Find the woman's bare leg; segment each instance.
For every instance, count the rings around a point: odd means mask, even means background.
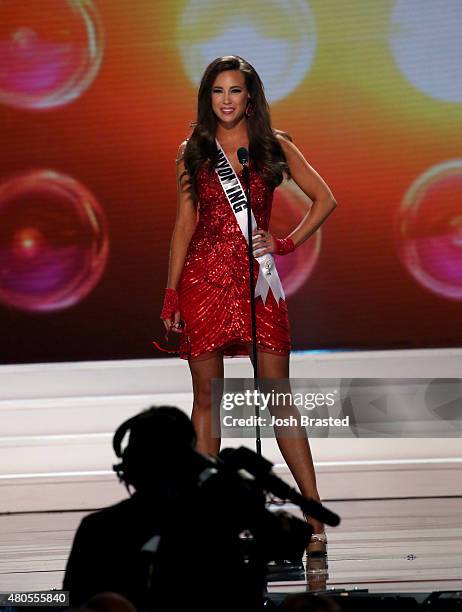
[[[198,439],[197,442],[197,450],[205,454],[219,454],[221,440],[220,437],[213,437],[212,423],[215,418],[215,430],[219,432],[219,411],[212,412],[212,379],[223,379],[224,373],[223,354],[212,354],[209,358],[202,360],[189,360],[189,364],[192,378],[193,390],[194,397],[192,414],[191,418],[195,428]]]
[[[291,427],[279,426],[274,427],[276,439],[280,450],[302,494],[319,501],[320,497],[317,489],[316,476],[311,451],[305,428],[300,425]],[[258,351],[258,357],[259,379],[289,379],[289,356],[274,354]],[[272,414],[288,417],[292,413],[296,418],[300,416],[296,406],[274,407],[269,407]],[[323,524],[310,517],[309,521],[315,533],[323,532],[324,528]],[[284,392],[291,392],[289,383],[285,389],[277,389]],[[250,351],[250,357],[253,363],[253,355]]]

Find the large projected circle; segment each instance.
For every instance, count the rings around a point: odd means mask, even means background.
[[[88,0],[0,0],[0,103],[27,110],[46,110],[65,105],[79,97],[92,83],[100,67],[103,50],[102,28],[94,4]]]
[[[98,283],[105,267],[108,253],[108,236],[104,212],[94,196],[81,184],[69,176],[46,170],[39,170],[11,178],[0,186],[0,302],[6,306],[32,312],[51,311],[67,308],[81,301]]]
[[[279,274],[287,297],[297,292],[307,282],[315,267],[319,257],[321,245],[321,228],[316,233],[303,243],[293,252],[284,256],[274,255],[277,269]],[[270,230],[278,237],[285,237],[298,225],[311,206],[312,202],[293,180],[283,182],[275,191],[271,219]]]
[[[433,98],[449,102],[462,102],[462,78],[461,74],[462,58],[462,38],[461,34],[462,18],[462,2],[458,0],[397,0],[391,13],[390,28],[390,47],[399,68],[407,79],[418,89]]]
[[[402,262],[407,270],[419,284],[442,297],[458,300],[462,300],[462,159],[449,161],[433,167],[416,179],[406,193],[395,220],[395,236],[398,252]]]
[[[267,98],[271,103],[287,96],[299,85],[311,67],[316,47],[316,31],[314,17],[309,5],[305,0],[265,1],[223,3],[212,0],[189,0],[181,16],[178,31],[178,43],[184,67],[189,78],[197,86],[207,65],[217,57],[225,55],[239,55],[251,63],[259,74],[264,84]]]

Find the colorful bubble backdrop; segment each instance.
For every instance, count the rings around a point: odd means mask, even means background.
[[[164,357],[151,343],[154,339],[173,349],[176,338],[165,344],[159,315],[167,274],[169,244],[176,211],[175,156],[195,117],[197,87],[206,64],[219,55],[237,54],[246,58],[260,72],[271,107],[273,125],[288,132],[311,164],[327,180],[339,204],[325,224],[293,254],[276,260],[288,299],[294,350],[378,349],[462,346],[462,3],[458,0],[335,1],[327,0],[132,0],[0,0],[0,363],[20,363]],[[313,202],[292,182],[286,182],[275,191],[271,229],[282,237],[295,227]]]

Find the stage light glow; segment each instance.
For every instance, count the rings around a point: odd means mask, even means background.
[[[262,78],[268,101],[274,102],[290,95],[306,76],[311,66],[316,48],[316,30],[314,17],[308,2],[298,0],[274,1],[237,2],[227,4],[213,0],[190,0],[181,17],[178,30],[178,44],[186,74],[197,87],[202,76],[205,66],[216,57],[233,54],[241,56],[253,65]]]
[[[416,179],[405,195],[395,221],[395,234],[398,253],[405,268],[420,285],[442,297],[462,301],[462,159],[445,162],[431,168]]]
[[[0,185],[0,302],[6,306],[32,312],[60,310],[69,307],[79,302],[92,291],[99,281],[105,268],[108,252],[108,236],[104,212],[94,196],[82,185],[71,177],[46,170],[40,170],[13,177]]]
[[[389,43],[397,65],[409,82],[418,89],[433,98],[448,102],[462,102],[462,80],[461,76],[462,54],[462,38],[460,30],[462,22],[462,3],[458,0],[401,0],[397,0],[391,14]]]
[[[13,107],[35,111],[51,109],[65,105],[79,97],[92,83],[100,67],[103,53],[103,36],[101,23],[94,5],[88,0],[1,0],[0,6],[0,41],[0,102]]]

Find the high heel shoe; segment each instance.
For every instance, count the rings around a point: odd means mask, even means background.
[[[310,541],[306,549],[306,553],[307,557],[314,557],[327,556],[327,535],[323,532],[320,533],[312,534]]]
[[[306,557],[318,557],[327,555],[327,536],[324,531],[322,523],[315,522],[319,530],[319,525],[322,530],[312,534],[310,540],[306,549]],[[308,515],[303,512],[304,519],[313,526],[309,519],[310,519],[309,515]]]
[[[307,591],[322,591],[327,589],[327,581],[329,580],[328,565],[328,561],[327,556],[310,557],[309,555],[306,559],[305,575],[307,587]]]

